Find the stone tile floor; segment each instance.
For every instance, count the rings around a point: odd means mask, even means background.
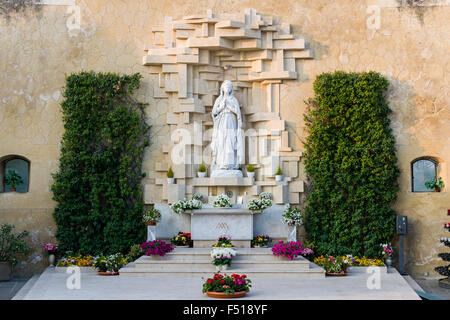
[[[447,289],[439,287],[438,280],[434,279],[415,279],[415,280],[422,289],[426,292],[431,294],[445,299],[450,300],[450,289]]]
[[[119,299],[124,300],[135,299],[139,300],[182,299],[188,298],[194,300],[210,299],[201,293],[202,279],[197,275],[159,275],[137,276],[113,276],[105,277],[99,276],[95,273],[81,273],[81,289],[68,289],[66,284],[70,275],[58,272],[53,269],[48,268],[31,287],[22,291],[17,295],[16,299],[33,300],[50,300],[57,299],[80,300],[112,300]],[[350,300],[416,300],[420,299],[403,277],[395,269],[386,274],[381,274],[381,289],[371,289],[367,287],[368,274],[362,273],[350,274],[346,277],[308,278],[289,275],[262,275],[252,276],[253,284],[251,292],[245,299],[263,300],[268,299],[274,300],[307,299],[329,300],[331,299]]]
[[[16,294],[26,283],[29,279],[13,279],[9,281],[0,281],[0,300],[9,300],[16,295]]]

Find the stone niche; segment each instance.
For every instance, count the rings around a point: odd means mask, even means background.
[[[284,80],[294,80],[298,77],[296,63],[297,59],[311,59],[310,51],[305,49],[305,41],[291,34],[289,24],[277,23],[271,17],[258,14],[253,8],[242,13],[230,14],[213,14],[210,9],[204,14],[183,17],[179,21],[166,16],[164,26],[152,28],[152,43],[146,48],[143,63],[148,69],[153,90],[153,97],[166,106],[166,122],[170,129],[170,135],[162,150],[165,160],[155,164],[155,172],[150,173],[155,182],[145,185],[145,203],[156,204],[162,209],[172,203],[200,192],[210,204],[215,196],[224,193],[230,195],[234,203],[242,199],[242,205],[263,191],[271,192],[274,206],[270,211],[276,217],[285,203],[298,204],[303,188],[303,181],[298,179],[299,162],[302,154],[289,146],[289,134],[280,115],[280,98]],[[202,162],[209,166],[211,154],[210,143],[213,124],[211,114],[214,101],[218,97],[220,85],[225,80],[232,81],[242,114],[245,133],[245,163],[254,165],[256,173],[254,178],[248,177],[243,166],[244,177],[213,178],[208,175],[203,178],[197,177],[198,168]],[[175,174],[175,184],[168,184],[165,176],[170,166]],[[279,165],[284,175],[283,181],[275,182],[274,173]],[[176,217],[169,217],[174,227],[186,223],[172,221]],[[264,228],[255,225],[255,232],[264,232]],[[166,228],[164,234],[175,233],[180,230],[170,230]],[[273,222],[266,221],[267,225],[273,226]]]

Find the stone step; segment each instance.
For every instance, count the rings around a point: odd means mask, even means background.
[[[245,274],[250,277],[253,275],[277,275],[301,277],[310,277],[321,278],[325,277],[325,273],[323,269],[314,265],[309,269],[301,270],[303,269],[293,270],[285,270],[277,268],[259,268],[257,269],[249,266],[244,268],[234,265],[232,265],[228,270],[220,273],[233,274],[231,273]],[[192,275],[194,274],[204,278],[212,277],[212,276],[216,271],[214,266],[210,264],[210,269],[206,270],[195,268],[189,271],[185,270],[170,270],[166,269],[160,270],[156,270],[152,268],[141,268],[127,267],[120,269],[120,276],[137,276],[161,274],[162,275],[181,276]]]
[[[175,260],[170,261],[158,260],[152,261],[135,261],[135,269],[141,269],[161,271],[172,270],[182,272],[187,272],[200,271],[205,272],[214,271],[215,267],[211,262],[211,260],[194,260],[190,261],[186,260],[183,261]],[[285,260],[283,261],[274,259],[271,261],[260,261],[256,262],[251,260],[237,260],[233,259],[232,266],[240,269],[265,270],[297,271],[304,270],[309,270],[309,262],[299,261],[291,261]]]
[[[212,248],[175,248],[175,250],[165,255],[162,259],[169,260],[200,260],[211,259],[210,254]],[[264,261],[273,259],[273,255],[270,248],[235,248],[237,255],[232,260],[243,260]],[[148,257],[144,258],[151,259],[153,258]]]

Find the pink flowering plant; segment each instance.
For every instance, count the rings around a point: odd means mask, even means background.
[[[282,256],[292,260],[299,256],[299,255],[306,256],[310,255],[314,253],[310,248],[303,248],[303,246],[301,242],[297,242],[293,241],[289,242],[280,241],[274,245],[272,249],[273,256],[274,255],[278,257],[278,256]]]
[[[48,243],[43,245],[44,250],[49,254],[52,254],[56,252],[57,250],[57,246],[50,243]]]
[[[140,246],[143,251],[145,255],[150,256],[157,256],[155,255],[163,256],[167,253],[171,252],[175,248],[173,248],[172,244],[159,240],[153,240],[155,241],[150,241],[142,243]]]
[[[380,244],[380,245],[382,248],[382,254],[384,258],[386,258],[391,257],[393,253],[393,249],[391,244],[389,243],[385,243],[387,244]]]
[[[217,243],[214,244],[213,247],[233,247],[232,243],[231,242],[231,238],[229,235],[225,234],[222,234],[217,237]]]

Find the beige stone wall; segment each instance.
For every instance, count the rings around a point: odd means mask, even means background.
[[[395,207],[398,213],[409,216],[410,232],[407,238],[408,252],[408,272],[418,275],[428,272],[434,277],[433,268],[440,264],[437,254],[441,249],[437,238],[444,235],[443,223],[448,221],[446,213],[450,206],[450,174],[447,169],[450,158],[450,101],[448,88],[450,84],[449,27],[450,6],[439,6],[439,1],[424,1],[426,7],[395,7],[400,1],[365,0],[355,1],[258,0],[240,1],[175,0],[167,1],[132,1],[110,0],[98,1],[76,0],[78,7],[58,6],[40,6],[0,15],[0,64],[1,68],[0,105],[0,157],[16,153],[31,160],[30,192],[25,194],[0,194],[0,223],[7,222],[14,223],[18,229],[30,229],[36,250],[25,265],[17,269],[20,275],[43,269],[41,243],[52,240],[55,230],[52,214],[53,205],[50,192],[51,174],[57,167],[60,140],[63,130],[59,105],[65,75],[82,70],[109,71],[124,73],[140,72],[144,75],[143,85],[138,98],[149,103],[148,114],[152,129],[151,147],[147,150],[144,165],[149,176],[146,182],[151,183],[156,176],[155,163],[163,159],[162,148],[169,132],[165,122],[165,103],[152,99],[154,85],[146,67],[141,65],[144,45],[151,44],[151,27],[164,25],[164,15],[176,18],[205,12],[209,7],[213,12],[228,13],[240,12],[245,8],[255,8],[259,14],[273,15],[277,20],[291,24],[293,34],[304,38],[309,45],[314,59],[301,61],[297,65],[299,80],[284,82],[281,93],[281,117],[287,120],[291,147],[302,152],[304,100],[312,96],[312,83],[319,73],[336,70],[355,71],[376,70],[390,79],[389,101],[393,110],[392,125],[397,141],[399,159],[401,191]],[[440,174],[448,186],[444,192],[416,194],[410,192],[410,162],[419,156],[434,156],[442,161]],[[81,20],[80,29],[76,28],[78,8]],[[380,24],[377,29],[377,13]],[[375,4],[383,6],[368,7]]]

